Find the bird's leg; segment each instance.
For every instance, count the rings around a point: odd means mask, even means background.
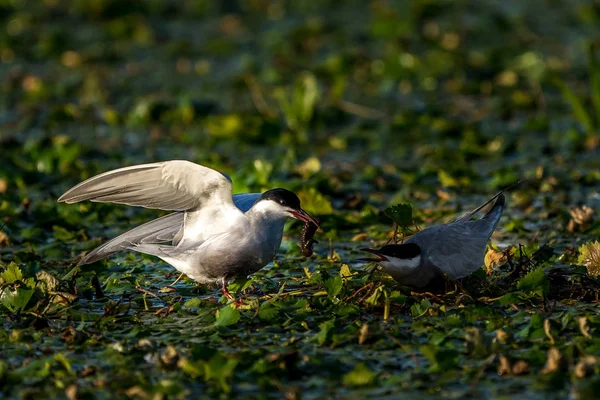
[[[176,284],[182,279],[185,274],[183,273],[181,273],[176,280],[169,285],[167,286],[172,287]]]
[[[233,296],[231,295],[227,289],[226,279],[224,278],[222,278],[222,292],[227,298],[231,300],[235,300]]]
[[[222,292],[229,300],[233,301],[236,306],[241,306],[242,304],[241,302],[237,300],[231,295],[227,289],[227,287],[226,278],[222,278],[222,285],[221,290],[222,288]]]

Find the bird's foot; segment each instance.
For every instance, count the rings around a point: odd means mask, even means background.
[[[221,290],[222,288],[222,292],[229,300],[233,301],[233,304],[237,307],[239,307],[243,305],[243,303],[240,298],[240,300],[238,300],[227,290],[226,283],[225,279],[222,280],[222,285]]]

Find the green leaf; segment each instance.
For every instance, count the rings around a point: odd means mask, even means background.
[[[326,289],[329,298],[335,298],[340,292],[342,288],[342,283],[343,281],[341,276],[337,275],[330,278],[324,281],[323,283]]]
[[[321,164],[320,160],[316,157],[310,157],[301,163],[296,167],[296,171],[305,179],[307,179],[312,176],[318,173],[321,169]]]
[[[505,306],[520,303],[522,300],[521,296],[525,295],[524,294],[519,292],[509,292],[504,295],[497,300],[500,304]]]
[[[76,232],[72,232],[61,226],[55,225],[52,228],[55,234],[56,235],[54,235],[57,240],[66,242],[75,239],[77,235]]]
[[[363,386],[372,384],[377,376],[363,363],[360,363],[351,371],[344,376],[343,381],[344,384],[350,386]]]
[[[245,125],[244,121],[239,114],[228,114],[224,115],[212,115],[206,118],[205,127],[206,132],[212,136],[222,138],[233,138],[243,132]]]
[[[240,277],[238,278],[237,278],[232,282],[227,285],[227,289],[228,289],[230,293],[237,293],[246,289],[252,284],[252,279],[250,278],[244,277]]]
[[[278,308],[271,303],[267,302],[265,302],[260,306],[258,314],[259,318],[263,320],[268,321],[273,320],[277,316],[279,312]]]
[[[412,224],[413,220],[412,211],[412,205],[409,203],[400,203],[387,208],[384,210],[384,214],[390,218],[396,224],[401,227],[406,227]]]
[[[532,292],[540,296],[544,296],[548,293],[549,287],[549,282],[542,267],[540,267],[530,272],[518,281],[517,286],[518,289],[525,292]]]
[[[411,306],[411,314],[413,317],[417,317],[422,315],[429,310],[432,306],[431,302],[427,299],[426,298],[421,301],[421,303],[416,303]]]
[[[11,290],[8,288],[4,288],[0,293],[0,302],[13,312],[21,311],[24,310],[35,291],[35,288],[29,288],[19,287],[15,290]]]
[[[216,316],[215,326],[219,327],[223,327],[235,324],[237,323],[240,317],[240,313],[234,308],[230,305],[224,307],[217,311]]]
[[[357,306],[353,304],[342,303],[341,301],[335,310],[336,315],[341,317],[345,317],[358,314],[360,312],[360,308]]]
[[[540,314],[536,313],[534,314],[528,315],[529,320],[529,324],[515,334],[516,337],[521,338],[537,339],[541,338],[545,336],[543,325],[544,319]]]
[[[440,184],[444,187],[454,187],[467,186],[470,182],[469,178],[464,176],[459,178],[453,176],[445,170],[442,169],[438,171],[438,177]]]
[[[10,262],[5,270],[0,274],[0,278],[1,278],[3,283],[12,283],[23,279],[23,276],[22,272],[15,262]]]
[[[379,299],[383,294],[384,288],[382,287],[377,287],[370,296],[366,299],[365,298],[365,303],[369,305],[374,306],[378,305],[379,301]]]
[[[60,353],[58,353],[54,355],[54,359],[63,366],[66,371],[72,376],[73,372],[70,361],[66,358],[64,354]]]
[[[203,375],[205,370],[204,366],[204,362],[200,361],[194,361],[187,359],[189,358],[181,358],[178,364],[182,371],[193,378],[196,378]]]
[[[421,352],[431,363],[430,371],[435,372],[452,370],[458,366],[458,357],[459,353],[457,350],[448,348],[442,348],[438,346],[428,345],[418,347]]]
[[[239,361],[235,359],[228,358],[220,354],[215,354],[205,365],[205,381],[214,381],[218,382],[222,391],[226,393],[231,392],[231,378],[236,367]]]
[[[183,307],[190,309],[195,308],[199,308],[199,307],[201,304],[201,300],[198,298],[192,298],[184,303]]]
[[[333,213],[333,208],[330,201],[313,187],[312,187],[307,190],[301,190],[298,194],[299,199],[301,200],[302,206],[304,210],[311,214],[322,215],[329,215]]]
[[[335,322],[335,318],[324,322],[319,325],[320,329],[320,330],[314,337],[315,340],[321,345],[325,344],[327,342],[331,339],[331,331],[334,326]]]

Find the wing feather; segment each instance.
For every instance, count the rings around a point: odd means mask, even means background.
[[[470,275],[482,266],[487,242],[494,226],[489,221],[481,219],[458,224],[454,223],[436,226],[422,231],[408,239],[406,242],[416,242],[421,248],[426,262],[430,262],[442,272],[447,274],[449,278],[456,280]]]
[[[180,232],[184,222],[184,213],[176,212],[153,220],[130,230],[110,240],[88,253],[78,264],[89,264],[131,247],[137,244],[157,244],[170,242],[174,244],[178,242],[177,234]],[[262,195],[259,193],[245,193],[232,196],[235,205],[240,211],[245,212],[249,210],[254,203]]]
[[[162,243],[172,241],[176,235],[182,228],[184,220],[184,213],[172,213],[144,224],[124,233],[94,249],[79,261],[78,265],[89,264],[97,261],[118,252],[129,248],[131,245],[139,243]]]
[[[122,168],[104,173],[93,177],[75,186],[62,195],[57,201],[71,203],[87,200],[98,202],[107,202],[158,209],[179,211],[200,209],[205,203],[212,201],[233,206],[231,188],[231,179],[226,175],[207,167],[183,160],[170,161],[139,165]]]

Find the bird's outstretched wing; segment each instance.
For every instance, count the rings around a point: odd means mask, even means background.
[[[156,244],[161,243],[172,242],[179,231],[182,229],[184,221],[184,213],[171,213],[130,230],[104,243],[87,254],[79,261],[78,265],[89,264],[109,256],[120,251],[125,250],[135,244],[150,243]]]
[[[117,169],[92,177],[70,189],[59,198],[58,202],[74,203],[86,200],[124,204],[149,208],[180,211],[201,209],[203,205],[209,202],[233,207],[231,179],[226,175],[207,167],[183,160],[170,161],[138,165]]]
[[[150,244],[171,243],[173,246],[177,244],[177,235],[180,234],[184,223],[184,213],[176,212],[153,220],[130,230],[104,243],[90,252],[83,258],[79,261],[78,265],[87,264],[92,263],[116,253],[130,248],[135,245],[144,244]],[[232,196],[235,205],[240,211],[245,212],[249,210],[254,203],[262,195],[259,193],[245,193]]]

